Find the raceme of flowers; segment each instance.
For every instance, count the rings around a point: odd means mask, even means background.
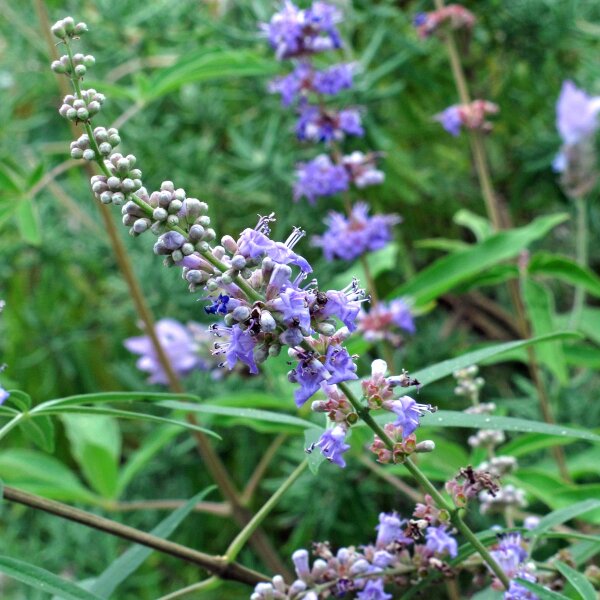
[[[318,70],[311,61],[314,54],[342,48],[342,41],[336,26],[342,21],[342,15],[337,7],[317,0],[308,9],[300,9],[290,1],[286,1],[281,8],[262,29],[278,59],[291,59],[294,65],[290,74],[274,79],[269,86],[270,92],[280,94],[284,106],[296,106],[298,114],[296,133],[299,140],[326,144],[327,153],[321,153],[312,160],[298,164],[293,198],[297,201],[304,197],[312,205],[321,197],[331,197],[348,191],[352,185],[359,189],[383,183],[385,174],[377,168],[379,153],[355,151],[345,155],[337,148],[347,137],[360,137],[364,135],[360,110],[355,107],[340,109],[332,107],[329,102],[331,97],[352,88],[355,65],[346,63],[337,64]],[[328,219],[329,228],[318,242],[323,248],[325,257],[329,260],[339,258],[350,261],[369,251],[380,249],[392,239],[392,227],[400,221],[395,215],[368,217],[366,206],[361,203],[353,208],[347,216],[333,212]],[[337,245],[339,252],[333,251]]]
[[[321,390],[328,400],[316,404],[315,409],[329,414],[332,425],[315,445],[332,462],[344,467],[343,453],[350,447],[345,441],[348,428],[359,419],[356,411],[339,386],[358,378],[354,360],[342,343],[357,326],[356,321],[366,294],[354,280],[343,290],[321,289],[316,279],[308,279],[313,267],[293,249],[305,234],[296,227],[284,243],[270,238],[270,226],[275,220],[273,215],[260,217],[255,228],[246,228],[237,238],[225,234],[216,245],[216,232],[210,226],[207,203],[192,197],[169,181],[163,182],[159,190],[149,193],[142,185],[142,173],[133,154],[123,155],[112,150],[121,141],[118,131],[90,126],[98,112],[88,110],[75,118],[85,129],[87,148],[81,153],[81,143],[72,156],[96,161],[103,173],[91,179],[92,189],[99,202],[121,206],[123,221],[134,237],[150,231],[157,237],[153,253],[163,257],[165,266],[179,266],[191,292],[201,288],[207,301],[206,312],[221,318],[222,322],[211,327],[217,339],[213,352],[230,370],[242,363],[253,373],[258,373],[260,363],[279,354],[285,345],[296,364],[290,371],[289,380],[297,384],[294,401],[300,407]],[[421,415],[432,408],[417,403],[407,396],[394,400],[392,390],[402,384],[392,378],[385,378],[386,364],[375,360],[372,378],[362,383],[368,408],[389,410],[396,415],[396,422],[388,424],[396,444],[390,456],[381,453],[380,460],[399,462],[414,451],[432,451],[432,444],[417,445],[414,434]],[[66,44],[67,54],[51,65],[54,71],[67,75],[73,83],[75,92],[62,103],[75,105],[85,97],[96,97],[97,92],[85,94],[81,87],[81,74],[69,43],[87,29],[67,17],[53,27],[54,34]],[[171,322],[159,331],[168,348],[178,351],[174,367],[182,373],[198,365],[189,334]],[[159,367],[146,339],[136,338],[128,341],[129,349],[141,355],[140,367],[149,372],[153,382],[165,382],[165,375]],[[329,25],[335,22],[334,13],[320,5],[316,13],[312,13],[311,23],[322,22],[313,15],[318,13]],[[307,48],[306,40],[302,46],[288,46],[284,56],[294,48]],[[326,35],[334,39],[333,29],[327,24]],[[308,44],[315,51],[321,45],[315,41]],[[61,110],[66,119],[68,110]]]
[[[328,543],[316,543],[313,552],[315,558],[311,566],[309,552],[302,548],[292,554],[297,579],[288,586],[278,574],[270,583],[258,583],[250,600],[316,600],[320,598],[355,598],[359,600],[391,600],[394,596],[386,591],[386,586],[406,587],[431,573],[447,575],[453,573],[447,561],[457,555],[459,545],[445,522],[438,521],[439,514],[430,513],[425,518],[403,519],[396,513],[380,513],[375,542],[367,545],[343,547],[334,553]]]

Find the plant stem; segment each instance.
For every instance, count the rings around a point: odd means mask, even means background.
[[[495,231],[500,231],[503,227],[502,216],[497,197],[493,189],[484,142],[482,131],[469,130],[469,136],[473,158],[481,191],[489,218]],[[462,104],[468,104],[471,100],[465,75],[463,70],[461,61],[452,32],[447,30],[443,36],[459,98]],[[527,350],[529,372],[538,393],[538,399],[544,421],[549,424],[556,424],[545,385],[541,376],[534,349],[528,346]],[[509,292],[516,314],[518,328],[523,338],[531,337],[530,327],[522,300],[518,283],[514,280],[509,280],[508,285]],[[562,478],[567,482],[571,480],[568,472],[564,450],[561,446],[552,447],[552,453]],[[444,7],[444,0],[435,0],[435,5],[438,10]],[[507,226],[509,220],[507,215]]]
[[[228,548],[225,555],[226,561],[233,561],[237,556],[253,533],[264,519],[265,519],[286,492],[295,482],[301,475],[308,464],[306,458],[300,464],[254,516],[251,521],[247,524],[231,543]]]
[[[167,356],[155,330],[154,318],[142,292],[123,243],[119,236],[108,207],[101,203],[93,202],[100,205],[100,211],[120,270],[129,289],[136,311],[144,324],[144,328],[151,341],[157,357],[167,377],[171,391],[182,393],[184,389]],[[230,504],[235,519],[242,527],[251,520],[251,513],[240,503],[238,491],[232,481],[225,467],[206,436],[201,432],[194,432],[194,436],[200,456],[225,498]],[[286,577],[291,575],[268,539],[261,530],[257,530],[250,541],[258,553],[270,568]],[[58,59],[58,54],[50,32],[50,25],[44,0],[35,0],[35,5],[43,32],[53,59]],[[85,127],[91,146],[97,157],[101,157],[90,124],[86,122]],[[238,276],[236,283],[245,293],[256,294],[254,290]],[[130,197],[148,214],[152,214],[152,208],[134,195]],[[65,96],[68,92],[65,78],[58,75],[58,85]],[[78,79],[74,77],[71,80],[78,97],[81,98],[81,91]],[[105,175],[110,175],[103,159],[99,158],[96,162]],[[95,174],[91,164],[86,162],[84,167],[90,179]],[[187,414],[186,418],[191,424],[198,425],[195,415]],[[224,268],[209,252],[206,260]],[[72,51],[67,41],[66,50],[73,68]],[[77,137],[77,127],[70,121],[71,132]]]
[[[453,524],[472,545],[507,590],[510,585],[508,578],[486,548],[461,518],[458,510],[452,507],[418,467],[408,457],[403,464],[423,489],[433,498],[439,508],[446,510],[449,514]],[[344,382],[337,385],[346,396],[360,417],[366,424],[386,445],[392,451],[394,444],[381,426],[373,419],[368,408],[360,403],[351,390]]]
[[[15,427],[26,417],[27,417],[27,413],[19,413],[5,424],[0,430],[0,440],[5,436]]]
[[[587,267],[588,259],[588,207],[585,197],[579,196],[574,198],[577,216],[576,227],[576,260],[578,265],[585,268]],[[569,322],[569,329],[577,329],[581,318],[585,300],[585,290],[582,285],[578,285],[575,289],[574,299]]]
[[[271,463],[280,447],[289,437],[285,434],[278,434],[273,440],[263,455],[247,483],[240,497],[240,501],[245,505],[250,502],[260,482],[264,476],[266,471]]]
[[[152,548],[158,551],[192,563],[199,566],[223,579],[228,579],[251,585],[268,580],[267,576],[225,559],[200,552],[179,544],[174,543],[122,524],[64,504],[37,496],[9,486],[3,486],[3,497],[8,500],[31,507],[104,532],[117,537]]]
[[[198,591],[214,589],[219,583],[219,579],[213,576],[207,579],[197,583],[175,591],[165,596],[161,596],[158,600],[174,600],[190,593]]]

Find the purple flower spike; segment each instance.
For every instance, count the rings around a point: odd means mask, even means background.
[[[560,95],[557,102],[556,111],[557,115],[556,122],[559,133],[565,144],[570,145],[576,144],[585,138],[590,136],[597,130],[600,125],[598,118],[600,111],[600,96],[593,97],[588,95],[585,91],[576,87],[572,81],[568,80],[563,83]]]
[[[345,443],[346,430],[341,425],[336,425],[335,427],[324,432],[321,436],[318,442],[316,442],[315,447],[319,447],[323,455],[328,461],[336,464],[342,468],[346,467],[346,464],[342,454],[346,452],[350,447],[350,445]]]
[[[4,403],[7,400],[10,395],[1,385],[0,387],[0,405]]]
[[[458,550],[457,542],[452,536],[448,534],[445,526],[441,525],[437,527],[428,527],[426,531],[426,547],[431,551],[441,555],[447,554],[452,558],[456,557]]]
[[[442,112],[436,115],[434,119],[439,122],[446,131],[455,137],[459,135],[463,124],[459,106],[454,105],[447,108]]]
[[[322,94],[335,95],[345,89],[350,89],[353,84],[353,73],[355,66],[354,64],[339,64],[322,71],[315,71],[312,86],[315,91]]]
[[[349,186],[349,176],[344,166],[334,164],[328,155],[322,154],[311,161],[300,164],[297,170],[297,180],[294,190],[294,200],[296,201],[305,196],[312,205],[316,202],[317,198],[322,196],[327,197],[332,196],[347,190]]]
[[[385,592],[384,587],[384,583],[382,579],[369,579],[361,592],[355,597],[359,600],[391,600],[393,596]]]
[[[185,376],[195,369],[204,367],[205,365],[197,353],[197,347],[192,334],[186,326],[173,319],[162,319],[156,323],[156,334],[168,357],[175,372],[180,375]],[[156,355],[153,344],[147,335],[125,339],[124,344],[129,351],[140,356],[136,364],[139,369],[150,374],[148,381],[151,383],[168,384],[168,379]]]

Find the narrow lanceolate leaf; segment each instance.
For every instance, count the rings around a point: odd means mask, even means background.
[[[468,414],[460,411],[441,411],[424,415],[421,420],[421,427],[459,427],[479,429],[488,429],[517,432],[538,433],[563,437],[580,439],[593,442],[600,442],[600,435],[584,430],[548,424],[541,422],[518,418],[487,415]],[[376,421],[384,423],[393,420],[389,414],[376,416]]]
[[[111,596],[115,589],[136,570],[137,570],[153,551],[151,548],[139,545],[133,545],[116,560],[98,577],[90,588],[91,592],[97,594],[100,598],[107,599]],[[151,531],[152,535],[165,539],[169,537],[194,508],[198,504],[211,492],[216,488],[212,485],[195,496],[168,516]]]
[[[432,301],[490,267],[503,261],[517,256],[519,252],[535,241],[543,237],[553,228],[566,220],[568,216],[563,214],[538,218],[527,226],[498,233],[475,245],[466,250],[453,253],[438,260],[418,274],[399,288],[393,291],[392,296],[411,296],[418,306]]]
[[[524,587],[536,593],[539,599],[540,600],[569,600],[568,597],[558,593],[550,590],[538,584],[530,582],[520,578],[517,578],[515,581]]]
[[[412,373],[411,376],[417,378],[422,386],[435,381],[452,374],[456,370],[472,365],[476,365],[488,359],[510,351],[532,345],[559,340],[576,339],[581,336],[574,332],[558,332],[537,337],[526,340],[522,340],[491,345],[485,348],[464,354],[456,358],[446,360],[431,366]]]
[[[540,274],[559,279],[569,284],[582,287],[590,294],[600,298],[600,278],[590,269],[582,266],[578,264],[573,260],[565,256],[542,252],[534,254],[528,266],[528,272],[532,274]]]
[[[580,595],[583,600],[597,600],[598,596],[594,588],[587,578],[581,573],[580,573],[561,561],[557,561],[555,564],[560,572]]]
[[[600,500],[593,499],[589,499],[555,511],[543,517],[540,521],[537,527],[532,530],[532,535],[537,536],[554,527],[586,513],[592,510],[600,508]]]
[[[31,587],[43,592],[59,595],[63,600],[102,600],[100,597],[85,590],[72,582],[65,580],[46,570],[26,562],[5,556],[0,556],[0,571],[10,577],[22,582]]]
[[[219,415],[253,421],[262,421],[296,426],[304,429],[309,428],[319,428],[315,423],[284,413],[279,413],[270,411],[244,408],[239,408],[207,404],[195,404],[172,401],[167,401],[159,404],[164,407],[179,410],[210,414]]]

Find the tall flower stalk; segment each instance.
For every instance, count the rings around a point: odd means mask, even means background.
[[[82,90],[81,81],[94,60],[72,51],[71,42],[87,31],[87,26],[68,17],[53,25],[52,32],[66,46],[66,54],[51,65],[54,72],[66,74],[73,83],[75,95],[67,95],[59,112],[66,118],[83,124],[86,133],[75,141],[71,150],[73,157],[97,162],[102,174],[91,179],[92,190],[101,203],[121,206],[123,221],[134,237],[150,231],[158,237],[153,251],[164,258],[165,265],[179,268],[191,291],[201,288],[209,294],[208,312],[223,318],[211,328],[219,339],[215,351],[229,369],[242,362],[252,373],[258,372],[261,364],[287,346],[289,357],[297,363],[289,374],[290,381],[298,384],[295,394],[296,405],[301,406],[320,390],[326,393],[327,401],[313,403],[314,409],[328,414],[331,426],[315,445],[329,461],[344,467],[343,455],[349,447],[345,440],[347,431],[361,418],[386,449],[387,462],[402,462],[417,481],[432,497],[440,509],[447,512],[456,528],[468,539],[503,584],[508,587],[508,579],[501,568],[454,509],[410,459],[412,453],[433,451],[432,442],[416,442],[415,433],[421,415],[433,408],[418,404],[409,396],[395,397],[395,389],[412,385],[408,376],[386,377],[387,367],[383,361],[375,361],[370,379],[362,382],[363,395],[361,400],[347,383],[358,379],[353,358],[342,344],[354,328],[364,293],[354,281],[343,290],[321,290],[316,279],[304,284],[313,267],[293,249],[305,233],[296,228],[285,242],[273,241],[269,235],[274,216],[261,217],[256,227],[245,229],[237,239],[227,235],[215,246],[216,233],[210,226],[206,203],[189,196],[170,181],[163,182],[159,190],[150,193],[144,188],[135,156],[114,152],[114,147],[120,143],[120,136],[101,127],[92,128],[91,119],[101,110],[102,96],[92,90]],[[372,417],[373,410],[385,410],[397,417],[383,429]]]

